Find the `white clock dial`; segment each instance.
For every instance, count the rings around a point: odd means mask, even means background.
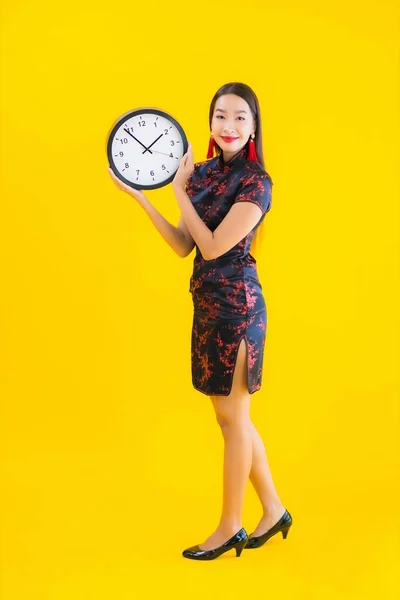
[[[161,187],[172,181],[183,156],[187,150],[188,144],[184,131],[177,121],[165,112],[157,109],[141,108],[127,113],[118,119],[113,127],[108,139],[107,150],[110,165],[115,174],[126,183],[137,189],[151,189]]]

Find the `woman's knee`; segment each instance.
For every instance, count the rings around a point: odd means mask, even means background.
[[[242,388],[239,390],[232,390],[229,396],[225,396],[215,397],[214,405],[217,421],[221,428],[225,428],[231,425],[240,424],[250,419],[250,401],[251,397],[247,390]]]
[[[250,420],[250,397],[248,393],[240,397],[235,398],[228,396],[223,397],[226,401],[224,402],[219,400],[216,402],[215,409],[216,418],[219,425],[222,429],[234,425],[242,424]]]

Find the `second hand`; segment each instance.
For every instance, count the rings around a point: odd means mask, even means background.
[[[152,150],[153,153],[156,153],[164,155],[170,157],[170,154],[165,153],[158,151]],[[179,158],[177,157],[172,157],[178,159],[179,161]]]

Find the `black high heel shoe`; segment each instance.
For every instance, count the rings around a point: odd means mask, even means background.
[[[266,532],[260,536],[250,537],[244,549],[253,549],[261,547],[269,538],[278,533],[282,532],[283,539],[286,539],[289,530],[292,524],[292,518],[289,512],[286,509],[285,512],[278,522]]]
[[[240,557],[243,549],[245,547],[249,537],[244,528],[241,528],[238,532],[222,545],[214,549],[206,550],[201,550],[198,545],[193,546],[184,550],[182,554],[184,557],[197,560],[211,560],[232,549],[236,549],[236,557]]]

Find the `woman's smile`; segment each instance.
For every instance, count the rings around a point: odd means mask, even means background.
[[[221,140],[222,138],[225,142],[230,143],[231,143],[237,140],[238,138],[239,137],[221,136]]]

